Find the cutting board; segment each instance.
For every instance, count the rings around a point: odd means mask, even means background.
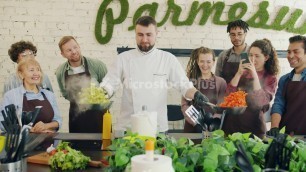
[[[46,152],[45,152],[32,156],[28,157],[27,160],[28,163],[33,163],[45,165],[49,165],[48,163],[51,156]],[[88,164],[88,166],[93,167],[102,167],[102,162],[98,161],[93,161],[91,160]]]

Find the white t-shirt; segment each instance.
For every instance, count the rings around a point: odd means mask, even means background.
[[[85,69],[83,65],[76,67],[71,67],[71,68],[73,72],[73,74],[76,74],[85,72]]]
[[[301,81],[302,77],[301,74],[294,74],[292,80],[293,81]]]

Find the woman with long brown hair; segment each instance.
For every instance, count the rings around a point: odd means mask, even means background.
[[[208,97],[211,103],[215,104],[222,103],[226,88],[226,83],[224,79],[220,77],[216,76],[212,73],[212,69],[215,63],[215,56],[214,51],[208,48],[204,47],[200,47],[192,51],[190,59],[187,66],[187,76],[193,83],[196,88],[202,93]],[[190,133],[197,132],[202,132],[202,128],[194,123],[192,121],[185,113],[188,107],[194,103],[183,98],[182,97],[181,105],[181,109],[185,117],[184,132]],[[205,113],[210,115],[214,114],[212,109],[209,107],[204,107]],[[217,121],[220,121],[219,117],[214,119]],[[198,107],[201,108],[203,107]],[[208,127],[209,130],[209,126]]]
[[[230,134],[236,132],[241,132],[243,133],[250,132],[262,138],[264,137],[266,130],[264,114],[269,108],[269,103],[273,98],[275,94],[277,83],[277,75],[279,71],[278,59],[276,51],[268,39],[264,39],[260,40],[257,40],[251,44],[248,54],[249,62],[244,64],[242,59],[240,62],[239,68],[234,77],[230,82],[227,87],[226,93],[234,92],[240,90],[245,91],[247,94],[246,98],[247,106],[246,110],[243,114],[239,115],[235,115],[227,114],[225,118],[223,127],[222,128],[226,134]]]

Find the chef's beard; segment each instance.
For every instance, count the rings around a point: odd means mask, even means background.
[[[144,52],[148,52],[155,46],[153,45],[146,46],[138,45],[137,45],[140,51]]]

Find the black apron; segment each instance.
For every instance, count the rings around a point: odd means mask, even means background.
[[[68,99],[70,100],[69,119],[69,132],[72,133],[102,133],[103,114],[105,113],[105,109],[104,111],[99,108],[83,108],[87,105],[84,106],[77,103],[78,97],[79,99],[78,94],[79,94],[82,88],[90,87],[91,77],[88,69],[88,65],[86,59],[84,59],[85,68],[85,72],[80,73],[71,75],[68,75],[68,69],[65,73],[65,81],[66,89],[68,93]],[[90,105],[87,106],[88,107],[90,107]]]
[[[215,75],[214,77],[213,75],[213,80],[203,80],[201,79],[200,81],[195,87],[202,93],[207,97],[208,97],[210,102],[214,104],[217,104],[218,99],[217,96],[216,79]],[[184,128],[184,132],[187,133],[201,133],[201,131],[196,130],[196,128],[186,121],[185,120]],[[209,106],[205,106],[204,109],[206,113],[210,113],[214,114],[214,113],[213,109]],[[190,102],[190,105],[194,104],[192,103],[194,102]]]
[[[257,109],[251,108],[251,102],[248,102],[248,98],[246,97],[247,102],[248,106],[243,114],[238,115],[234,115],[226,113],[226,114],[222,128],[224,131],[226,135],[238,132],[244,133],[251,132],[257,136],[261,138],[263,138],[265,134],[266,130],[265,120],[263,110],[261,109]],[[244,76],[242,76],[240,80],[238,85],[238,89],[241,89],[246,92],[249,92],[253,90],[253,78],[248,78]],[[262,80],[261,85],[263,85],[263,81]],[[263,80],[265,77],[264,75]],[[266,108],[265,105],[264,108]]]
[[[43,92],[41,92],[43,96],[44,100],[40,100],[36,99],[32,100],[27,100],[27,98],[25,94],[24,93],[23,100],[23,107],[22,111],[34,111],[36,106],[42,106],[42,107],[39,114],[38,114],[36,119],[34,123],[33,122],[33,127],[37,122],[41,121],[44,123],[50,123],[54,117],[54,111],[50,103]]]
[[[237,72],[239,67],[240,62],[228,62],[228,61],[230,54],[231,50],[229,50],[226,55],[222,69],[221,76],[221,77],[225,79],[226,83],[230,83],[230,82]]]
[[[306,93],[306,82],[300,81],[289,81],[285,86],[283,92],[283,96],[285,97],[286,103],[285,108],[285,112],[282,116],[280,123],[280,128],[286,126],[286,133],[291,134],[291,133],[297,135],[306,135],[306,117],[305,113],[306,111],[305,101]]]
[[[27,100],[27,98],[25,94],[24,93],[23,100],[23,107],[22,111],[34,111],[36,106],[42,106],[42,107],[39,113],[36,118],[35,122],[33,123],[33,127],[37,122],[41,121],[44,123],[51,123],[54,117],[54,111],[50,103],[43,92],[40,93],[43,95],[44,100],[40,100],[36,99],[32,100]],[[46,150],[50,145],[54,143],[52,138],[51,137],[47,137],[43,142],[36,146],[35,150]],[[35,133],[30,133],[30,135],[35,135]]]

